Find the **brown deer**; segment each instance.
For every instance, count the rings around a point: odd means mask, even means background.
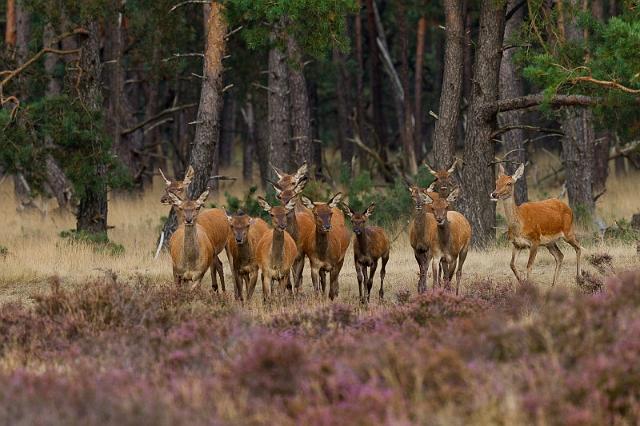
[[[312,236],[315,232],[315,223],[313,213],[305,208],[299,211],[293,210],[287,212],[287,231],[292,237],[295,240],[298,252],[292,268],[293,278],[295,285],[296,291],[300,291],[302,283],[302,277],[304,266],[304,260],[305,254],[308,258],[313,248]],[[285,206],[293,199],[297,206],[297,200],[307,181],[306,178],[300,180],[293,189],[283,190],[279,187],[277,183],[272,183],[277,197],[280,201]]]
[[[523,281],[515,266],[518,253],[525,248],[529,248],[529,257],[526,274],[523,280],[528,280],[539,246],[545,246],[554,258],[556,263],[552,286],[556,283],[564,256],[556,244],[561,237],[575,249],[577,260],[577,277],[580,277],[581,271],[580,267],[581,247],[576,237],[573,227],[573,212],[568,205],[557,199],[549,199],[541,201],[524,203],[518,206],[515,201],[514,192],[515,182],[523,176],[525,164],[521,164],[512,176],[506,175],[502,164],[500,164],[495,190],[489,195],[492,201],[502,201],[508,226],[508,239],[513,245],[510,267],[519,281]]]
[[[414,214],[409,226],[409,232],[410,244],[414,251],[414,255],[419,267],[419,277],[417,289],[420,294],[424,292],[428,289],[426,283],[429,265],[431,260],[431,247],[432,235],[437,234],[437,226],[431,205],[426,203],[426,199],[421,195],[427,190],[416,186],[409,186],[409,190],[414,203]]]
[[[172,259],[174,280],[177,286],[186,281],[193,281],[192,289],[199,285],[203,276],[212,264],[213,248],[204,228],[197,223],[200,210],[208,195],[208,191],[204,191],[197,200],[182,200],[172,193],[169,196],[173,204],[181,213],[181,224],[172,235],[170,242],[170,252]]]
[[[350,242],[349,232],[345,225],[335,221],[333,217],[338,205],[342,199],[342,194],[338,193],[325,203],[315,203],[305,196],[301,197],[303,204],[313,212],[315,224],[315,231],[312,235],[312,250],[309,254],[311,269],[312,283],[316,292],[320,290],[320,284],[324,295],[326,290],[326,273],[330,272],[330,284],[329,297],[332,301],[338,295],[339,287],[338,277],[344,262],[344,257]]]
[[[225,285],[223,266],[218,256],[226,247],[229,236],[229,228],[225,212],[221,209],[215,208],[200,211],[198,218],[199,225],[203,227],[211,242],[213,249],[213,263],[211,269],[212,287],[214,291],[218,292],[218,285],[216,277],[216,273],[218,274],[223,292],[226,292]],[[194,170],[191,166],[189,166],[182,181],[171,181],[165,177],[161,169],[159,169],[161,175],[165,182],[166,187],[160,201],[164,204],[173,204],[171,194],[181,200],[186,200],[188,187],[193,178]],[[180,209],[177,209],[178,219],[182,221]],[[227,250],[227,256],[231,264],[232,260]]]
[[[471,227],[468,221],[461,213],[450,210],[450,203],[454,202],[458,196],[460,189],[455,189],[445,198],[438,196],[432,197],[433,193],[419,193],[425,202],[431,201],[431,206],[437,226],[437,231],[431,235],[430,250],[431,248],[433,282],[434,287],[439,283],[441,274],[444,277],[447,286],[456,272],[456,296],[458,293],[463,267],[471,241]]]
[[[352,223],[355,236],[353,245],[354,253],[354,259],[359,288],[359,294],[362,302],[368,302],[370,298],[370,294],[376,269],[379,259],[381,259],[380,284],[379,297],[383,300],[384,293],[384,289],[383,285],[386,272],[386,265],[389,259],[390,243],[384,229],[376,226],[367,226],[368,220],[375,208],[375,203],[371,203],[364,212],[360,213],[353,210],[350,206],[346,206],[348,210],[347,213]]]
[[[243,301],[243,288],[246,288],[247,300],[250,300],[253,294],[257,280],[259,267],[256,256],[256,250],[258,243],[262,237],[269,229],[267,223],[263,220],[259,218],[254,218],[241,211],[237,211],[236,214],[227,213],[228,226],[230,227],[231,235],[228,242],[229,254],[233,260],[232,264],[235,287],[235,296],[237,300]]]
[[[263,197],[258,197],[258,201],[263,210],[269,213],[272,221],[273,229],[266,232],[258,243],[256,251],[256,256],[262,274],[263,296],[264,300],[268,300],[271,295],[271,286],[274,280],[279,283],[278,288],[281,293],[288,287],[291,268],[298,254],[298,250],[295,242],[291,235],[286,231],[288,223],[287,217],[289,212],[294,211],[296,202],[295,198],[291,200],[284,206],[271,206]]]
[[[435,177],[435,181],[429,186],[428,190],[436,192],[441,196],[446,198],[457,186],[456,182],[453,175],[456,169],[458,163],[458,159],[455,159],[451,166],[447,169],[435,170],[430,167],[425,161],[424,164],[430,173]]]

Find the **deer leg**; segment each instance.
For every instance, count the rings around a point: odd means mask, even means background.
[[[264,302],[268,301],[271,295],[271,286],[272,278],[271,276],[267,276],[263,270],[262,275],[262,282],[263,296],[263,300]]]
[[[512,255],[511,259],[510,266],[515,275],[517,280],[520,282],[522,282],[521,276],[518,272],[516,265],[517,255],[519,254],[520,250],[514,246],[512,250]]]
[[[362,303],[364,303],[366,299],[363,295],[364,280],[363,271],[362,272],[363,267],[362,266],[359,262],[355,261],[355,266],[358,283],[359,296]]]
[[[576,253],[576,271],[577,277],[580,277],[581,275],[580,261],[581,257],[581,249],[582,249],[577,239],[576,238],[575,233],[572,232],[570,235],[564,237],[565,241],[571,245],[574,249]]]
[[[527,269],[525,279],[529,281],[529,276],[531,272],[537,254],[538,248],[539,247],[538,243],[532,243],[531,248],[530,246],[529,259],[527,265]]]
[[[217,261],[216,263],[217,258],[213,258],[210,268],[211,279],[212,283],[212,288],[214,292],[218,292],[218,285],[216,277],[217,267]]]
[[[344,260],[330,270],[330,287],[329,296],[330,300],[334,300],[338,296],[339,288],[339,282],[338,280],[339,274],[343,265]]]
[[[564,255],[560,250],[555,242],[548,245],[547,244],[547,248],[554,258],[556,264],[553,277],[552,286],[555,286],[563,261]]]
[[[257,282],[258,277],[258,273],[259,272],[255,271],[250,273],[246,276],[247,296],[247,300],[250,300],[255,290],[255,289]]]
[[[222,262],[219,257],[216,256],[217,264],[216,268],[217,270],[220,281],[221,288],[223,293],[227,292],[226,291],[225,281],[224,274],[223,266]]]
[[[313,265],[311,267],[311,273],[312,283],[314,290],[315,293],[318,293],[320,289],[319,284],[319,268],[318,268]]]
[[[462,272],[462,268],[467,256],[468,247],[466,248],[465,248],[459,253],[458,258],[456,272],[456,295],[458,295]]]
[[[415,251],[414,254],[419,267],[418,293],[423,293],[426,289],[426,284],[428,265],[428,261],[426,253],[419,251]]]
[[[441,264],[441,258],[433,256],[432,260],[432,264],[433,286],[434,291],[436,287],[439,286],[439,277],[441,272],[440,270],[442,265]]]
[[[384,294],[384,288],[383,286],[384,280],[386,273],[386,265],[389,259],[389,254],[387,253],[386,255],[382,257],[381,269],[380,274],[380,285],[379,296],[382,301]]]
[[[370,297],[371,289],[372,289],[375,272],[377,268],[377,266],[378,260],[376,259],[373,263],[370,268],[370,272],[369,279],[367,283],[367,301],[369,301]]]
[[[304,255],[302,255],[295,260],[292,269],[293,276],[296,292],[297,294],[300,290],[302,285],[302,276],[304,265]]]
[[[322,294],[325,295],[326,293],[326,270],[322,269],[321,268],[319,272],[320,274],[320,279],[322,291]]]

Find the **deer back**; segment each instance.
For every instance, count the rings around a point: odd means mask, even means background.
[[[230,231],[227,217],[225,211],[216,207],[211,209],[203,210],[198,216],[198,224],[203,227],[211,242],[215,255],[221,253],[227,243],[230,235]]]
[[[524,237],[532,241],[538,241],[543,240],[547,237],[552,238],[556,237],[562,234],[568,235],[572,230],[573,226],[573,213],[570,207],[565,203],[557,199],[550,199],[542,201],[525,203],[517,207],[517,215],[519,224],[519,228],[510,226],[509,229],[510,238],[512,233],[514,237]]]

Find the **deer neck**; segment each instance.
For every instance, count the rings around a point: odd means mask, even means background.
[[[358,246],[361,253],[366,255],[368,252],[368,243],[366,235],[366,228],[365,226],[362,233],[358,235],[356,235],[356,241],[358,242]]]
[[[450,222],[446,216],[443,223],[437,225],[438,238],[441,246],[445,249],[449,247],[450,239]]]
[[[187,226],[185,225],[184,235],[183,252],[183,257],[185,264],[187,268],[191,269],[195,268],[199,254],[199,247],[197,239],[197,225]]]
[[[425,210],[416,211],[414,222],[415,230],[418,236],[427,235],[427,213]]]
[[[271,252],[271,267],[277,267],[282,264],[284,243],[284,231],[274,227],[273,234]]]
[[[321,259],[326,259],[327,257],[329,243],[328,245],[328,232],[323,232],[316,225],[316,250],[317,256]]]
[[[503,205],[505,214],[505,218],[507,222],[508,228],[508,233],[510,238],[513,236],[518,235],[521,227],[520,219],[518,213],[518,206],[516,205],[515,196],[513,193],[509,198],[502,200]]]
[[[298,242],[299,240],[299,231],[296,214],[295,215],[295,210],[290,212],[287,215],[287,232],[291,235],[294,240],[294,241]]]
[[[249,238],[248,234],[244,242],[240,244],[236,242],[238,253],[239,265],[248,263],[252,257],[252,252]]]

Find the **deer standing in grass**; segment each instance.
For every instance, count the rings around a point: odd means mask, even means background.
[[[534,263],[539,246],[545,246],[554,258],[556,263],[552,285],[556,283],[564,256],[556,244],[561,237],[575,249],[577,260],[577,277],[580,277],[580,265],[581,247],[576,237],[573,227],[573,212],[568,205],[557,199],[549,199],[541,201],[524,203],[518,206],[515,201],[514,192],[515,182],[523,176],[525,164],[521,164],[512,176],[506,175],[503,167],[500,163],[495,190],[489,195],[492,201],[502,201],[508,226],[508,239],[513,245],[510,267],[519,281],[524,281],[516,267],[516,261],[518,253],[525,248],[529,248],[529,257],[526,274],[524,280],[528,280]]]
[[[338,277],[344,262],[345,255],[350,242],[349,232],[345,225],[335,221],[333,217],[338,205],[342,199],[342,194],[338,193],[325,203],[314,202],[302,195],[301,199],[305,206],[313,212],[315,223],[315,231],[312,235],[312,250],[309,254],[313,287],[316,292],[320,290],[320,284],[324,295],[326,289],[326,273],[330,272],[330,284],[329,297],[332,301],[338,295],[339,287]]]
[[[359,213],[347,206],[347,213],[353,225],[353,231],[355,235],[353,244],[354,252],[354,259],[359,288],[359,295],[363,303],[369,301],[375,273],[379,259],[381,259],[380,284],[379,297],[383,300],[384,293],[384,289],[383,285],[386,272],[386,265],[389,259],[390,243],[384,229],[376,226],[367,226],[368,220],[375,208],[375,203],[371,203],[364,212]]]
[[[257,282],[259,265],[258,264],[256,254],[258,243],[262,237],[269,229],[267,223],[259,218],[254,218],[239,211],[235,214],[227,213],[228,226],[230,227],[231,233],[228,244],[230,256],[233,260],[232,264],[235,287],[235,299],[243,301],[243,289],[246,289],[247,300],[251,299]]]
[[[296,200],[292,199],[284,206],[271,206],[263,197],[258,197],[258,201],[263,210],[269,213],[272,221],[273,229],[266,232],[258,243],[256,251],[256,256],[262,274],[263,296],[264,300],[268,300],[271,295],[271,288],[273,281],[278,281],[278,291],[283,293],[285,288],[289,287],[290,271],[298,252],[295,241],[287,231],[287,219],[288,213],[294,211]]]
[[[419,267],[418,293],[422,293],[426,291],[427,287],[426,283],[428,270],[431,259],[431,249],[432,235],[437,234],[437,226],[431,206],[427,203],[422,195],[426,190],[415,186],[409,186],[409,190],[414,203],[414,214],[409,226],[409,232],[410,244],[414,251],[414,255]],[[432,196],[437,198],[437,194]]]
[[[212,245],[213,251],[211,270],[212,287],[214,291],[218,292],[218,285],[216,277],[217,273],[221,283],[222,291],[226,292],[225,285],[223,266],[218,256],[223,250],[227,250],[227,254],[230,264],[232,260],[226,247],[229,236],[229,228],[225,212],[221,209],[215,208],[202,210],[198,216],[198,223],[205,231]],[[193,178],[194,170],[190,165],[183,180],[172,181],[166,178],[161,169],[159,169],[161,175],[166,185],[165,191],[161,198],[161,203],[170,205],[174,204],[171,197],[172,195],[178,199],[183,201],[187,199],[187,189]],[[177,208],[178,221],[182,221],[181,214],[181,210]]]
[[[443,276],[447,286],[456,272],[456,293],[458,295],[463,265],[465,261],[471,240],[471,226],[465,217],[458,212],[450,210],[450,203],[454,202],[458,196],[460,189],[454,189],[446,198],[429,192],[421,192],[420,195],[425,203],[430,202],[437,227],[436,232],[430,234],[430,246],[432,262],[433,286],[439,285],[440,277]]]
[[[212,264],[213,248],[204,228],[197,223],[200,210],[208,195],[208,191],[204,191],[197,200],[182,200],[172,193],[169,196],[173,204],[181,213],[181,224],[172,235],[170,242],[170,252],[172,259],[174,280],[177,286],[186,281],[193,281],[192,289],[199,285],[203,276]]]
[[[298,211],[294,209],[287,212],[287,231],[292,237],[296,243],[298,252],[292,268],[293,279],[297,293],[301,288],[305,254],[308,258],[313,249],[313,236],[315,232],[315,223],[313,213],[305,208]],[[292,200],[297,205],[298,198],[306,183],[306,178],[299,181],[293,189],[282,190],[276,183],[272,184],[276,192],[276,196],[284,206],[288,205]]]

